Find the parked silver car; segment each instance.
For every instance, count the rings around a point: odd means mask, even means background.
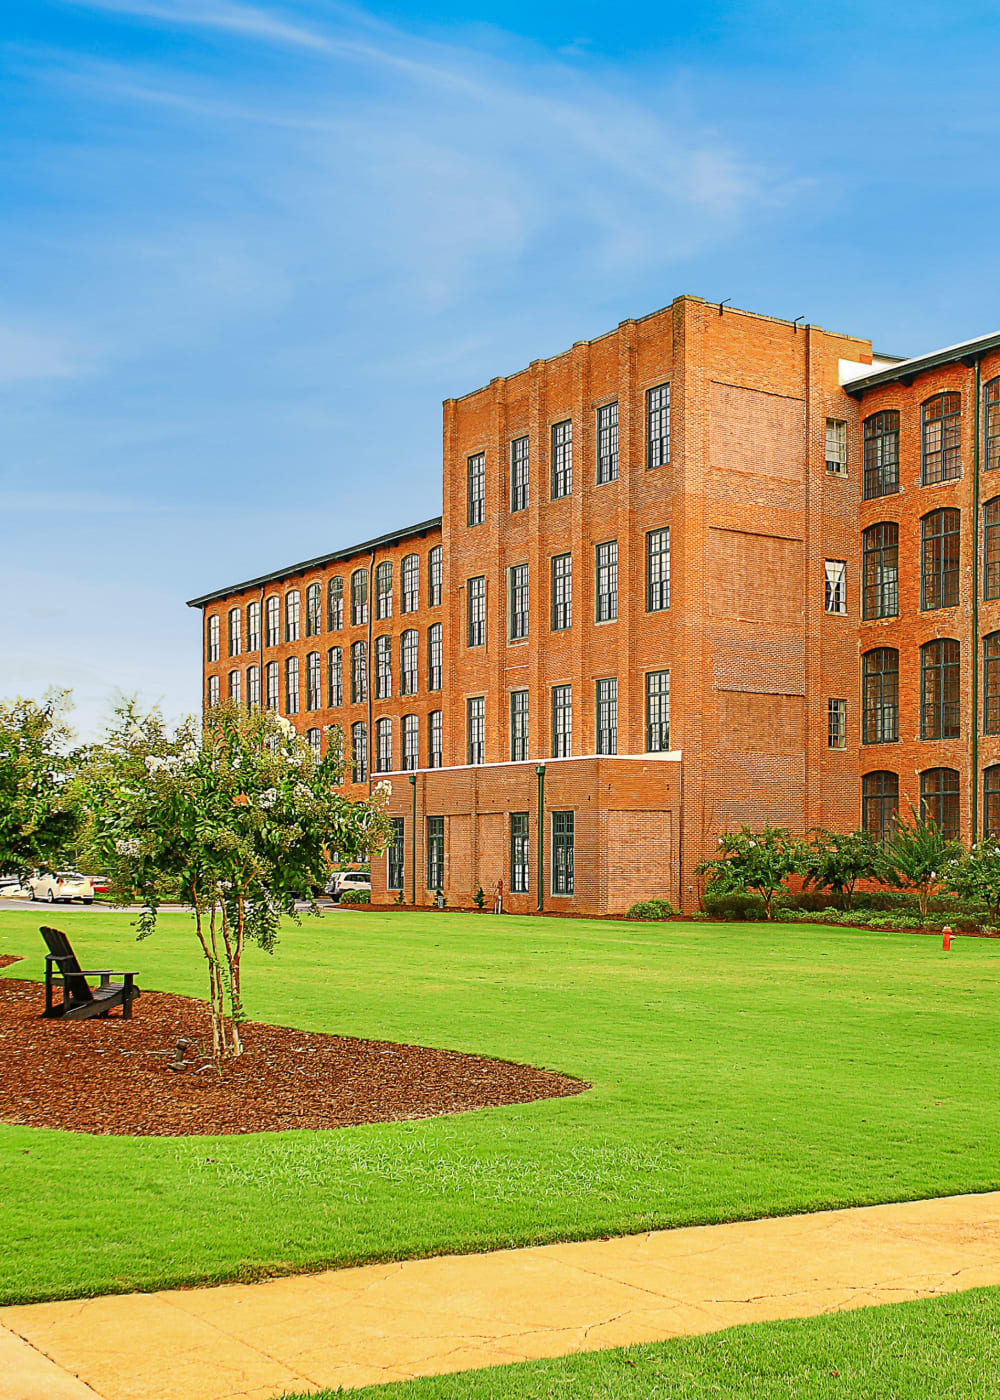
[[[335,903],[340,901],[342,895],[349,890],[370,893],[371,889],[370,873],[363,871],[347,870],[334,872],[325,888],[325,892]]]
[[[80,901],[85,904],[92,904],[94,900],[94,889],[89,879],[77,872],[64,871],[53,874],[38,874],[27,882],[31,900],[45,900],[50,903]]]

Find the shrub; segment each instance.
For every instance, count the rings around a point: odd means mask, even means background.
[[[673,916],[675,911],[669,901],[663,899],[655,898],[634,903],[626,912],[626,918],[638,920],[664,920]]]
[[[482,886],[478,886],[473,897],[473,901],[477,909],[482,912],[484,908],[486,900],[486,896]]]
[[[773,898],[780,891],[785,890],[787,880],[793,875],[806,873],[808,865],[809,852],[803,842],[787,829],[766,824],[758,831],[744,824],[737,832],[726,832],[719,838],[717,855],[697,866],[697,874],[708,877],[708,891],[714,895],[748,891],[758,895],[763,905],[765,918],[770,919]]]
[[[744,892],[732,892],[727,894],[706,894],[703,901],[705,911],[713,918],[728,921],[757,921],[767,918],[763,898]]]
[[[370,891],[358,889],[348,889],[341,894],[339,902],[343,905],[366,905],[370,903]]]

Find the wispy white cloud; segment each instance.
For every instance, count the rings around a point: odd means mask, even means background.
[[[323,51],[329,49],[329,40],[307,27],[284,19],[277,13],[254,6],[217,0],[168,0],[164,3],[157,0],[63,0],[80,8],[109,12],[138,19],[149,19],[177,25],[214,29],[255,40]]]
[[[44,325],[32,325],[26,320],[19,319],[14,321],[0,320],[0,385],[22,383],[26,381],[75,379],[90,372],[93,367],[93,354],[79,342],[72,333],[51,329]]]

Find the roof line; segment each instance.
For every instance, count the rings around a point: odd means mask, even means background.
[[[351,547],[313,558],[189,600],[187,606],[196,608],[246,590],[290,577],[329,564],[342,561],[378,548],[426,533],[442,525],[442,517],[438,516],[357,544]]]
[[[910,382],[919,374],[937,367],[969,357],[976,357],[992,349],[1000,348],[1000,331],[989,335],[973,338],[925,355],[903,360],[886,369],[850,381],[843,386],[845,392],[853,396],[858,396],[866,390],[899,380]]]

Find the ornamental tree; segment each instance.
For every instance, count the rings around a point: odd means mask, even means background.
[[[771,920],[773,895],[785,887],[787,879],[805,869],[809,852],[802,841],[786,829],[766,824],[760,831],[743,824],[737,833],[725,833],[719,839],[718,855],[698,866],[698,873],[708,875],[710,891],[715,894],[749,891],[759,896],[764,904],[766,919]]]
[[[990,921],[993,925],[1000,924],[1000,841],[995,837],[987,837],[971,846],[969,850],[952,859],[943,872],[944,883],[947,889],[964,899],[988,905]]]
[[[74,791],[68,780],[72,769],[71,732],[65,717],[70,707],[69,692],[52,690],[40,703],[27,698],[0,702],[0,873],[16,874],[23,880],[36,868],[53,869],[66,858],[80,820]]]
[[[920,915],[926,919],[930,900],[944,886],[952,861],[960,859],[964,853],[960,843],[945,837],[936,822],[922,819],[912,807],[909,821],[895,814],[891,833],[882,844],[877,865],[877,877],[888,885],[916,891]]]
[[[328,731],[327,754],[320,760],[287,720],[265,709],[246,711],[226,701],[209,711],[202,730],[190,718],[171,732],[157,711],[143,715],[132,702],[119,707],[105,742],[92,752],[84,779],[92,845],[110,868],[115,893],[121,901],[136,894],[144,906],[137,922],[140,939],[154,932],[160,903],[179,889],[181,901],[193,911],[196,935],[208,966],[214,1052],[218,1061],[242,1054],[242,955],[249,940],[271,953],[276,945],[282,915],[296,917],[295,902],[325,882],[333,848],[348,859],[386,846],[389,832],[383,787],[362,802],[349,799],[338,788],[343,773],[338,729]]]
[[[813,835],[803,876],[805,885],[829,890],[839,897],[844,907],[850,910],[857,880],[874,877],[878,868],[879,844],[869,831],[862,829],[847,833],[840,833],[818,828]]]

